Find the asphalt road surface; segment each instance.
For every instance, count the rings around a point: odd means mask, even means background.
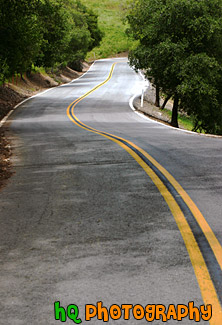
[[[221,201],[222,185],[222,139],[186,133],[157,123],[136,114],[129,106],[129,100],[142,85],[142,78],[127,65],[127,59],[97,61],[83,77],[69,84],[52,89],[23,103],[13,114],[8,122],[13,143],[13,154],[14,175],[0,193],[0,227],[1,231],[0,250],[0,294],[0,325],[59,324],[54,315],[54,302],[59,301],[61,306],[66,307],[71,304],[78,306],[80,318],[83,324],[104,324],[96,316],[89,321],[85,322],[85,304],[95,305],[100,301],[108,308],[114,304],[119,305],[126,304],[147,306],[153,304],[172,305],[194,303],[198,307],[204,304],[212,304],[213,314],[210,324],[221,324],[222,275],[222,205]],[[109,324],[148,324],[146,318],[136,320],[131,311],[129,320],[109,318]],[[182,324],[196,323],[187,317],[182,319]],[[171,317],[166,324],[179,323]],[[67,317],[67,325],[76,323]],[[152,323],[162,324],[162,318]],[[198,324],[210,323],[202,320]]]

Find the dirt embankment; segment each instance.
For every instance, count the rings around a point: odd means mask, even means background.
[[[45,74],[37,72],[35,73],[32,72],[28,77],[26,74],[21,77],[17,77],[12,78],[11,82],[4,85],[0,87],[0,121],[13,109],[15,105],[19,103],[25,99],[34,95],[46,89],[70,82],[70,81],[79,77],[89,69],[90,65],[84,62],[82,72],[77,72],[67,67],[63,69],[53,73]],[[7,131],[5,127],[0,126],[0,188],[4,185],[6,181],[12,174],[12,168],[10,158],[12,154],[12,150],[9,141],[6,136]]]

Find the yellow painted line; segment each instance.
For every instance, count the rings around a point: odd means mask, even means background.
[[[176,201],[161,180],[149,166],[130,148],[119,140],[118,139],[125,141],[143,154],[163,174],[174,187],[181,196],[189,208],[196,219],[207,239],[214,253],[221,268],[222,250],[221,246],[213,232],[201,213],[198,208],[176,180],[153,158],[146,152],[131,142],[119,137],[116,139],[112,138],[113,135],[108,133],[104,134],[99,131],[84,124],[75,116],[74,111],[75,106],[82,100],[96,90],[108,82],[111,78],[113,73],[114,67],[116,63],[114,63],[107,79],[103,82],[70,104],[67,110],[67,114],[71,121],[80,127],[94,133],[99,134],[115,142],[130,154],[146,172],[158,189],[168,205],[172,213],[183,238],[185,244],[190,257],[205,305],[210,304],[213,306],[213,315],[209,325],[222,325],[222,309],[215,289],[205,262],[201,252],[191,229],[184,215]],[[72,106],[72,116],[70,113],[70,109]]]
[[[181,186],[167,170],[158,163],[155,159],[142,149],[138,147],[133,143],[119,137],[119,139],[123,140],[130,144],[144,155],[147,159],[151,161],[152,164],[160,170],[162,174],[166,177],[183,199],[187,205],[194,216],[199,225],[206,237],[211,248],[212,249],[220,267],[222,270],[222,247],[219,242],[212,230],[200,211],[192,200],[189,196],[184,190]],[[81,100],[86,97],[94,91],[99,88],[110,80],[112,76],[115,64],[112,67],[108,77],[104,82],[95,87],[90,91],[80,98],[72,108],[72,113],[74,116],[74,108],[78,103]],[[75,115],[75,117],[81,124],[85,124],[78,120]],[[92,128],[91,129],[95,131],[99,131]],[[74,101],[69,107],[74,103]],[[111,134],[109,135],[116,136]],[[71,119],[72,121],[72,116]]]
[[[206,237],[214,253],[220,267],[222,270],[222,247],[219,242],[209,225],[200,211],[196,205],[182,187],[167,170],[163,167],[151,156],[146,152],[140,148],[133,144],[127,141],[128,143],[132,145],[140,151],[144,156],[150,160],[153,165],[164,175],[173,186],[183,199],[184,201],[187,205],[194,216],[199,225]]]

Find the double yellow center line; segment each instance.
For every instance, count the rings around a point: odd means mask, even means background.
[[[190,257],[205,305],[210,304],[213,306],[213,315],[210,321],[210,325],[222,325],[222,310],[221,306],[222,300],[222,248],[214,233],[193,201],[181,186],[167,170],[162,166],[151,156],[145,151],[137,146],[133,143],[127,140],[109,133],[103,132],[86,125],[79,120],[74,113],[74,109],[78,103],[108,82],[112,77],[114,68],[117,63],[113,63],[108,78],[104,81],[70,104],[67,109],[67,114],[71,121],[80,127],[86,130],[103,136],[115,142],[130,154],[146,172],[161,193],[169,207],[172,213],[180,231]],[[206,256],[209,261],[206,265]]]

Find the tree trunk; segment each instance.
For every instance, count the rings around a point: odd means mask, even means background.
[[[167,103],[171,97],[171,95],[169,95],[165,98],[164,102],[160,108],[162,111],[164,109]]]
[[[21,72],[20,71],[20,76],[22,81],[26,82],[24,78],[23,78],[23,73]],[[26,77],[26,73],[25,74],[24,72],[24,77]]]
[[[174,102],[173,106],[172,113],[171,125],[178,128],[179,127],[178,124],[178,110],[179,102],[179,98],[177,94],[175,94],[174,98]]]
[[[155,105],[156,107],[160,107],[160,89],[158,84],[156,84],[156,96]]]

